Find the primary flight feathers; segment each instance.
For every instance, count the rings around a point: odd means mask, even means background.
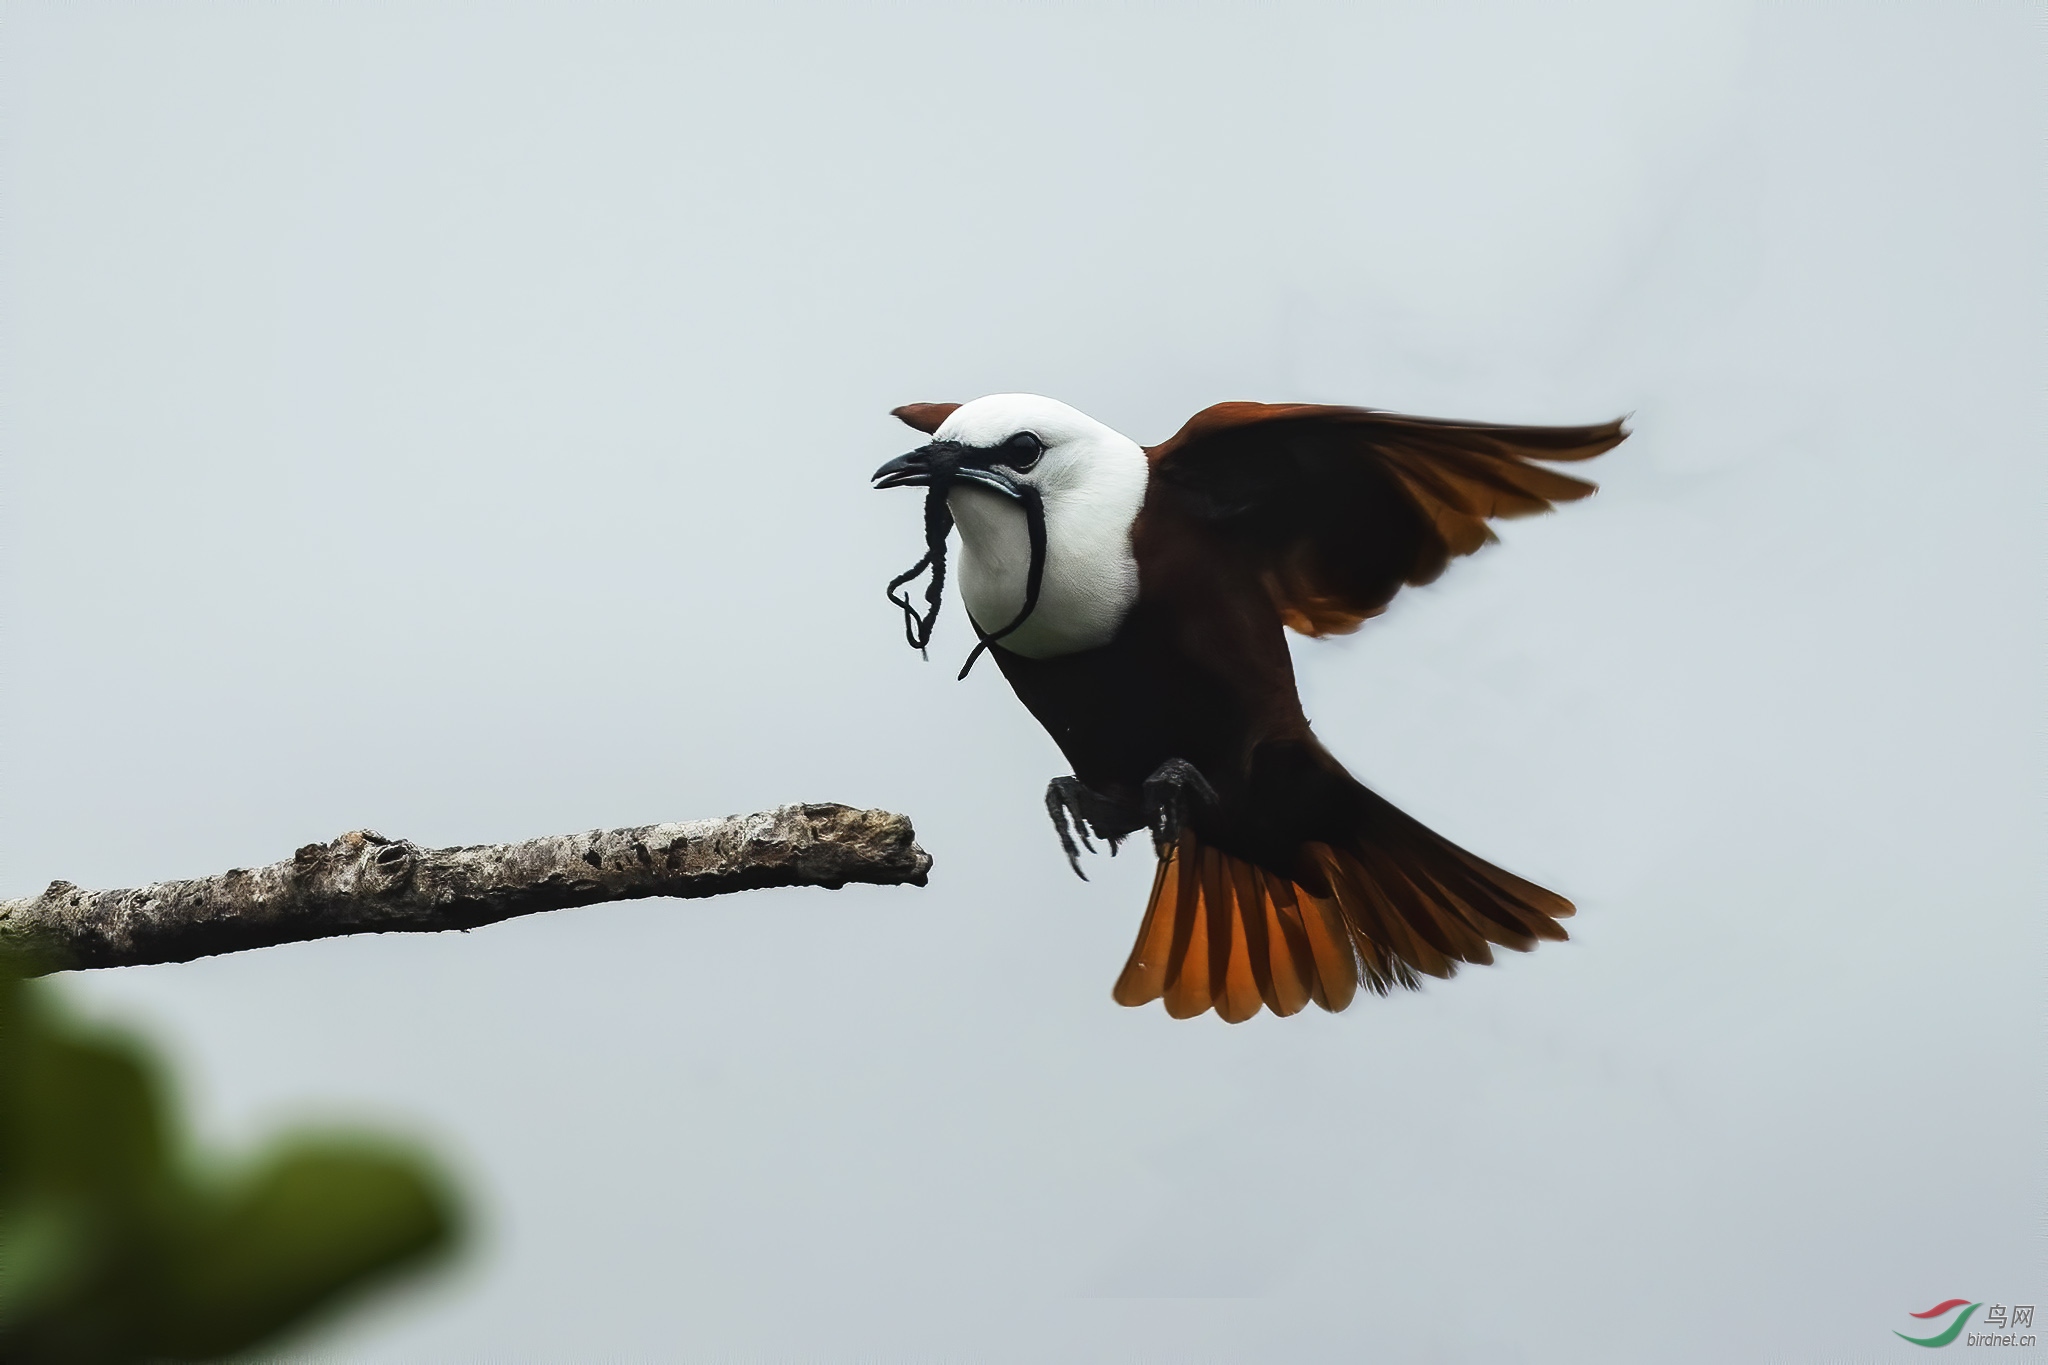
[[[1347,632],[1382,611],[1402,585],[1432,583],[1453,559],[1496,539],[1486,519],[1530,515],[1595,492],[1595,485],[1529,461],[1579,461],[1601,454],[1624,439],[1620,421],[1585,427],[1514,427],[1410,417],[1358,408],[1232,402],[1205,408],[1165,443],[1147,449],[1157,475],[1206,503],[1212,517],[1253,553],[1287,625],[1310,636]]]

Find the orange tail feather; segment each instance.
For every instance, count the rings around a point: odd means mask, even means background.
[[[1322,884],[1310,887],[1201,843],[1187,831],[1161,860],[1136,943],[1112,994],[1118,1003],[1135,1007],[1163,997],[1169,1015],[1185,1019],[1213,1009],[1227,1022],[1243,1022],[1264,1008],[1286,1017],[1313,1003],[1333,1013],[1348,1007],[1361,983],[1377,993],[1419,986],[1418,973],[1447,979],[1464,963],[1491,963],[1493,945],[1526,952],[1539,940],[1567,937],[1557,920],[1574,913],[1569,901],[1471,855],[1402,815],[1379,839],[1341,848],[1314,842],[1303,847],[1305,861]]]

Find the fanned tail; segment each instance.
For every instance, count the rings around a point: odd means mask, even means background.
[[[1494,866],[1445,839],[1368,791],[1358,831],[1340,843],[1304,843],[1294,875],[1282,875],[1202,843],[1189,831],[1161,859],[1135,947],[1112,994],[1119,1003],[1135,1007],[1163,997],[1170,1016],[1187,1019],[1213,1008],[1226,1022],[1243,1022],[1265,1007],[1284,1017],[1312,1002],[1332,1012],[1346,1008],[1361,983],[1378,994],[1419,985],[1418,974],[1446,978],[1462,963],[1491,963],[1493,945],[1528,952],[1540,939],[1567,939],[1558,921],[1575,911],[1565,898]]]

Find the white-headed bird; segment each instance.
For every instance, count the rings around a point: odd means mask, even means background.
[[[1621,420],[1581,427],[1529,427],[1424,419],[1353,407],[1232,402],[1206,408],[1163,445],[1144,447],[1059,401],[1010,393],[959,404],[910,404],[893,414],[932,440],[875,472],[877,487],[928,486],[926,559],[890,586],[916,646],[926,644],[939,607],[949,529],[961,531],[960,590],[984,648],[1073,766],[1046,793],[1059,841],[1078,874],[1080,845],[1150,830],[1159,864],[1136,944],[1113,993],[1126,1006],[1162,998],[1175,1018],[1214,1010],[1233,1023],[1260,1011],[1343,1010],[1361,982],[1378,993],[1490,959],[1494,945],[1526,952],[1541,938],[1562,939],[1572,903],[1468,852],[1408,816],[1353,778],[1315,739],[1298,697],[1283,627],[1314,636],[1351,631],[1383,610],[1403,584],[1423,584],[1494,538],[1487,519],[1534,514],[1593,492],[1593,485],[1536,463],[1588,460],[1626,439]],[[932,574],[922,615],[896,589],[928,566]]]

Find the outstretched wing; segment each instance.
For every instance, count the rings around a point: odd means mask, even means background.
[[[1383,610],[1402,585],[1433,582],[1452,560],[1496,539],[1486,520],[1534,514],[1593,493],[1595,485],[1532,462],[1579,461],[1599,455],[1626,439],[1621,420],[1577,427],[1525,427],[1419,418],[1353,407],[1232,402],[1205,408],[1167,442],[1147,449],[1156,479],[1180,492],[1192,512],[1225,531],[1249,552],[1287,625],[1310,636],[1347,632]]]

